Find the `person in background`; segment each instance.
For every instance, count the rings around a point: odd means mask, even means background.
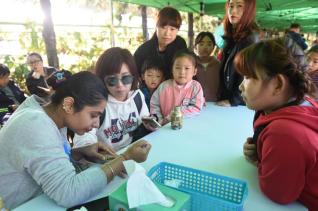
[[[132,159],[138,162],[145,161],[151,146],[145,141],[140,141],[131,146],[121,155],[115,154],[111,149],[101,142],[81,148],[71,149],[66,137],[66,127],[79,134],[83,134],[93,128],[99,128],[99,119],[106,105],[107,93],[102,81],[92,73],[84,71],[75,74],[61,85],[51,97],[51,101],[44,105],[40,104],[42,101],[38,96],[34,95],[26,99],[13,114],[9,120],[0,131],[0,194],[9,209],[13,209],[43,193],[55,201],[58,205],[68,208],[85,202],[100,193],[115,176],[123,176],[124,169],[123,161]],[[93,162],[99,161],[103,163],[77,173],[73,164],[82,159],[86,159]],[[104,163],[108,156],[115,157],[111,161]]]
[[[198,71],[195,78],[199,81],[203,88],[203,92],[204,94],[205,100],[209,102],[213,102],[217,101],[217,95],[219,84],[219,80],[220,62],[213,56],[210,55],[215,47],[215,40],[213,34],[209,32],[200,32],[197,36],[195,40],[195,48],[197,52],[199,59],[199,64]]]
[[[239,86],[243,79],[243,77],[238,74],[235,69],[233,62],[235,55],[241,50],[249,46],[250,45],[259,41],[259,37],[257,33],[258,28],[255,22],[256,6],[256,0],[227,0],[226,5],[226,13],[224,19],[224,32],[225,46],[223,50],[222,57],[220,72],[220,82],[219,95],[217,105],[222,106],[231,106],[244,105],[244,102],[242,98],[240,93]]]
[[[287,36],[288,36],[294,40],[303,50],[305,50],[309,47],[308,46],[305,41],[305,39],[301,36],[300,31],[300,25],[297,23],[292,23],[290,26],[288,33],[287,31]]]
[[[138,81],[138,74],[133,56],[131,54],[127,49],[124,49],[117,47],[106,49],[98,59],[95,68],[95,73],[100,79],[104,81],[104,87],[109,93],[105,110],[106,111],[103,115],[103,119],[100,123],[100,127],[89,131],[83,135],[75,134],[74,139],[74,146],[79,147],[94,143],[101,141],[105,143],[115,151],[117,151],[127,146],[137,139],[142,137],[148,133],[148,132],[143,126],[141,119],[144,116],[149,116],[149,111],[142,93],[137,87]]]
[[[316,33],[316,38],[312,43],[312,47],[318,45],[318,30]]]
[[[184,116],[189,116],[200,113],[204,102],[203,91],[201,86],[199,82],[193,79],[197,72],[197,68],[198,64],[196,55],[192,52],[186,49],[177,52],[173,60],[173,79],[167,80],[160,84],[160,85],[154,93],[151,99],[150,104],[150,111],[151,115],[155,116],[158,122],[162,125],[170,122],[170,115],[175,106],[181,106],[181,110]]]
[[[160,61],[154,58],[148,58],[144,63],[142,67],[142,83],[140,89],[143,93],[144,94],[146,103],[149,109],[150,109],[150,100],[152,95],[157,88],[164,80],[164,71]]]
[[[141,76],[142,63],[150,57],[154,57],[161,61],[164,71],[164,79],[172,79],[172,59],[176,51],[187,48],[185,40],[179,36],[177,34],[180,28],[182,21],[180,13],[175,9],[171,7],[165,7],[159,11],[157,19],[156,27],[156,31],[150,40],[144,43],[138,47],[134,54],[134,56],[139,74],[140,78]]]
[[[11,115],[17,108],[26,98],[23,91],[21,91],[19,87],[13,82],[15,81],[10,80],[10,71],[8,67],[3,64],[0,64],[0,126],[4,125],[4,124],[8,119]]]
[[[316,92],[315,92],[313,97],[317,100],[318,100],[318,45],[316,45],[309,49],[307,53],[308,69],[308,73],[312,80],[316,89]]]
[[[312,92],[312,85],[307,74],[300,63],[298,59],[294,58],[295,53],[292,48],[286,47],[286,40],[282,39],[264,41],[255,44],[239,52],[235,59],[235,65],[238,72],[245,77],[240,87],[242,95],[247,107],[256,111],[253,124],[254,129],[254,133],[253,137],[249,137],[245,143],[243,148],[246,159],[256,165],[258,169],[258,175],[260,188],[265,195],[275,202],[283,204],[287,204],[297,200],[304,204],[311,211],[316,211],[318,207],[318,162],[317,158],[318,152],[318,104],[311,98],[306,95]]]
[[[42,98],[46,101],[50,98],[50,96],[53,92],[52,88],[50,86],[47,82],[47,79],[51,77],[57,70],[55,68],[51,67],[44,67],[43,64],[43,60],[40,54],[34,52],[27,55],[27,63],[31,69],[31,71],[28,75],[26,79],[26,85],[30,94],[34,94]]]

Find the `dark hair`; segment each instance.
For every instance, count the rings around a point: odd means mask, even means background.
[[[256,79],[260,77],[264,80],[269,79],[279,74],[285,75],[288,78],[291,85],[294,89],[294,94],[297,98],[296,100],[299,102],[303,100],[304,94],[312,92],[312,84],[305,70],[306,67],[302,65],[301,61],[298,57],[297,52],[294,48],[290,47],[288,38],[279,38],[281,39],[268,40],[259,42],[248,47],[239,52],[236,56],[234,60],[234,64],[237,71],[242,75],[248,76]],[[295,42],[294,45],[299,47]],[[255,72],[258,71],[258,74]]]
[[[300,28],[300,24],[296,23],[291,23],[290,28]]]
[[[10,71],[8,67],[6,65],[2,64],[0,64],[0,77],[3,77],[7,75],[10,75]]]
[[[73,75],[68,79],[63,82],[57,89],[51,98],[51,103],[55,105],[62,103],[63,99],[67,97],[71,97],[74,98],[74,106],[75,112],[79,112],[86,106],[95,106],[107,98],[107,92],[102,81],[98,77],[92,73],[87,71],[83,71]]]
[[[159,12],[157,17],[157,21],[156,26],[159,27],[163,27],[168,25],[171,26],[175,27],[179,29],[182,23],[182,19],[180,13],[175,8],[169,7],[163,7]]]
[[[173,65],[175,61],[175,60],[182,57],[186,57],[190,58],[195,68],[197,68],[199,63],[198,60],[198,58],[194,52],[188,49],[182,49],[178,51],[177,51],[174,56],[172,62],[173,60]]]
[[[224,37],[231,38],[232,38],[236,41],[238,41],[244,38],[245,38],[253,32],[258,30],[258,27],[255,22],[256,10],[256,0],[244,0],[245,5],[244,7],[244,11],[237,27],[234,29],[232,25],[229,20],[228,13],[229,8],[230,4],[230,0],[227,0],[226,4],[225,5],[225,14],[223,23],[224,25]]]
[[[216,44],[215,39],[213,34],[210,32],[200,32],[195,39],[195,46],[200,43],[203,39],[203,38],[207,36],[212,42],[215,47]]]
[[[314,45],[316,46],[312,46],[307,52],[307,55],[311,53],[318,53],[318,45]]]
[[[141,70],[141,74],[145,74],[147,70],[152,69],[158,70],[159,71],[163,73],[164,75],[164,67],[162,63],[162,61],[155,57],[151,57],[147,59],[146,59],[143,64]]]
[[[32,56],[34,56],[38,58],[39,59],[41,59],[39,60],[43,62],[43,60],[40,54],[35,52],[31,52],[33,53],[29,53],[27,56],[27,59]]]
[[[134,80],[132,85],[132,89],[136,89],[138,84],[139,76],[135,62],[134,58],[130,52],[129,51],[129,50],[118,47],[112,47],[114,48],[110,48],[103,52],[103,54],[99,57],[95,66],[95,72],[98,77],[102,80],[104,81],[104,78],[109,75],[119,74],[122,67],[124,63],[127,65],[131,75],[134,76]],[[106,90],[107,88],[105,84]]]

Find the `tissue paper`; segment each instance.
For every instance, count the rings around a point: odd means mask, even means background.
[[[163,204],[167,206],[172,206],[173,204],[170,200],[165,197],[157,187],[146,174],[146,170],[141,166],[132,160],[127,160],[129,161],[124,161],[124,165],[126,169],[127,173],[129,177],[127,183],[127,194],[129,209],[134,208],[143,205],[154,203],[158,203]]]

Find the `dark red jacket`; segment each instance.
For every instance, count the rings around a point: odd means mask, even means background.
[[[254,129],[261,125],[268,124],[259,135],[257,143],[257,149],[259,160],[258,170],[260,187],[264,194],[274,201],[279,203],[286,204],[298,200],[310,209],[310,211],[318,210],[318,105],[311,99],[305,98],[312,105],[291,106],[282,108],[265,115],[261,114],[254,123]]]

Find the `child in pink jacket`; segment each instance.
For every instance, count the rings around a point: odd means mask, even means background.
[[[160,85],[154,93],[151,99],[150,104],[150,113],[157,117],[158,121],[163,124],[170,122],[170,114],[175,106],[181,106],[182,112],[185,117],[190,115],[197,114],[201,111],[204,101],[203,92],[200,83],[192,79],[197,73],[197,61],[196,57],[194,53],[188,50],[182,50],[177,52],[173,60],[173,69],[172,71],[173,75],[173,79],[166,80]]]

